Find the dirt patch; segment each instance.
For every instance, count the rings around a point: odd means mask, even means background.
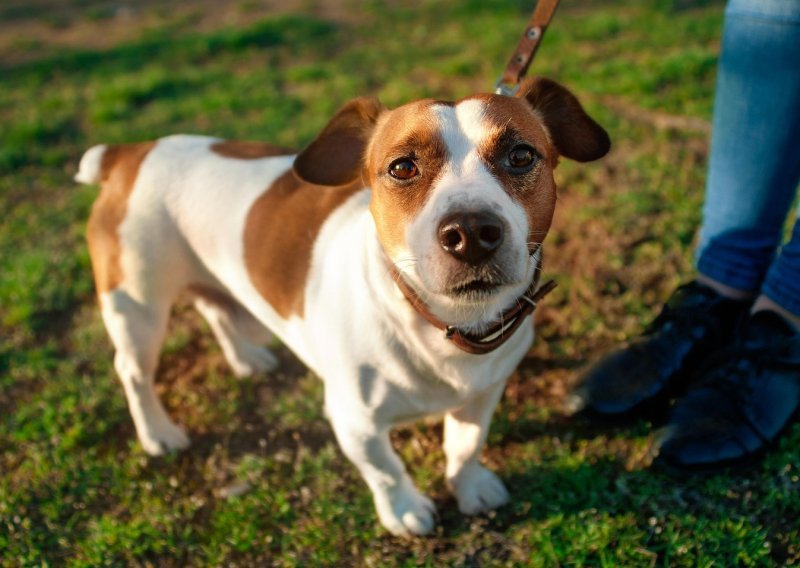
[[[245,27],[260,19],[283,14],[299,13],[337,22],[353,22],[362,18],[362,13],[354,4],[345,0],[332,1],[314,0],[268,0],[233,2],[220,2],[213,0],[186,0],[179,3],[162,0],[142,0],[123,2],[108,0],[89,0],[82,2],[65,2],[61,0],[7,0],[0,8],[0,61],[5,68],[46,57],[66,48],[78,50],[103,50],[125,42],[133,41],[150,32],[168,32],[175,35],[208,32],[224,28]]]
[[[711,124],[706,120],[696,117],[680,116],[658,111],[650,110],[631,105],[630,102],[618,97],[606,96],[601,99],[603,104],[620,116],[632,121],[647,124],[659,130],[672,130],[690,133],[696,133],[709,136],[711,132]]]

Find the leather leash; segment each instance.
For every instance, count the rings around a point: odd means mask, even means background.
[[[540,44],[544,34],[558,7],[559,0],[538,0],[537,4],[526,28],[518,44],[503,73],[496,84],[495,93],[512,97],[517,92],[521,78],[525,75],[532,60]]]

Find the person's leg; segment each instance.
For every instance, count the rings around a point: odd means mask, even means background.
[[[770,268],[761,290],[762,294],[756,301],[753,307],[754,311],[765,309],[777,312],[793,325],[796,329],[800,330],[800,214],[793,228],[792,235],[788,243],[783,246],[777,259]],[[795,145],[800,148],[800,143]]]
[[[800,316],[795,313],[788,310],[765,294],[761,294],[754,303],[751,312],[756,313],[760,311],[772,311],[782,316],[796,331],[800,332]]]
[[[696,256],[698,272],[708,279],[746,293],[754,294],[759,290],[781,240],[785,220],[796,192],[800,169],[800,144],[797,139],[800,122],[800,3],[795,0],[732,0],[727,6],[713,117],[711,150],[702,225]],[[776,283],[769,286],[774,293]]]
[[[568,404],[575,410],[584,409],[606,416],[651,413],[654,404],[662,407],[694,379],[693,372],[713,352],[732,342],[735,321],[749,309],[775,256],[800,173],[800,146],[794,138],[800,127],[800,2],[796,0],[731,0],[726,12],[713,121],[713,136],[703,220],[697,254],[698,280],[678,289],[653,324],[626,347],[589,368]],[[777,269],[775,282],[799,281],[788,269]],[[792,248],[788,246],[777,267],[791,260]]]
[[[795,326],[800,320],[800,227],[795,225],[791,240],[774,256],[782,239],[785,221],[800,182],[800,146],[796,138],[800,125],[800,3],[795,0],[732,0],[727,9],[715,105],[711,154],[702,230],[697,256],[699,278],[722,294],[757,294],[750,316],[742,320],[731,345],[710,357],[698,372],[695,386],[675,404],[660,444],[657,464],[682,471],[711,471],[760,456],[788,425],[800,406],[800,334]]]

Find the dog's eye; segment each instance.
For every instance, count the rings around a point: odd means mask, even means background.
[[[537,157],[535,150],[529,146],[525,145],[520,145],[513,148],[508,155],[508,162],[511,167],[518,170],[529,168],[535,161]]]
[[[389,174],[396,179],[401,180],[408,180],[414,177],[419,173],[416,164],[411,160],[406,158],[402,158],[392,162],[389,167]]]

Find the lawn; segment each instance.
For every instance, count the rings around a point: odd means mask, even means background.
[[[440,423],[422,423],[396,432],[394,442],[420,487],[435,499],[441,518],[434,536],[407,540],[392,537],[378,525],[368,490],[338,448],[323,413],[320,381],[281,347],[279,372],[235,380],[204,322],[184,302],[175,310],[157,381],[167,408],[194,440],[188,452],[152,459],[140,449],[112,363],[112,351],[96,306],[84,228],[97,187],[76,185],[71,179],[82,151],[95,143],[136,141],[179,132],[201,133],[302,147],[350,97],[374,93],[390,107],[420,97],[451,99],[491,88],[524,26],[533,2],[518,0],[469,0],[461,2],[335,1],[142,2],[122,4],[108,0],[8,0],[0,5],[0,501],[0,565],[7,566],[310,566],[584,566],[764,566],[800,564],[800,427],[796,425],[759,468],[689,481],[673,479],[648,468],[657,420],[613,427],[567,416],[562,404],[582,367],[646,324],[675,285],[692,277],[691,247],[700,217],[715,69],[724,6],[715,0],[563,1],[531,71],[567,84],[609,131],[615,146],[607,158],[585,167],[563,162],[557,171],[560,190],[554,227],[546,243],[546,272],[560,284],[537,315],[537,343],[512,378],[494,421],[485,458],[509,486],[513,503],[486,517],[463,518],[444,486]]]

